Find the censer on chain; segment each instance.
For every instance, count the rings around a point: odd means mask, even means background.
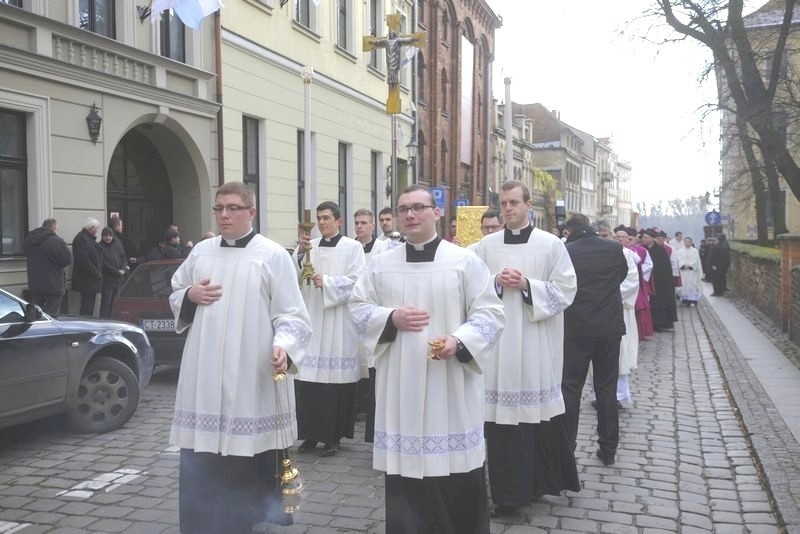
[[[304,482],[298,470],[293,464],[289,454],[288,446],[278,453],[281,457],[280,463],[276,462],[276,476],[278,480],[285,514],[293,514],[300,509],[301,495],[304,488]],[[288,381],[285,372],[278,371],[273,374],[276,410],[279,413],[289,413],[290,409]],[[280,394],[278,389],[284,389],[286,396],[286,412],[281,412]],[[288,430],[284,427],[284,443],[291,443],[291,424]],[[284,387],[280,388],[281,383]]]

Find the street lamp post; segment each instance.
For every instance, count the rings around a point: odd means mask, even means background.
[[[408,156],[408,164],[411,169],[411,183],[414,184],[417,182],[416,177],[416,160],[418,153],[419,146],[416,140],[416,136],[412,136],[411,141],[406,145]]]

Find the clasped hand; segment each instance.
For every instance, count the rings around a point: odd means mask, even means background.
[[[210,279],[204,279],[198,284],[193,285],[188,291],[188,297],[190,301],[198,305],[209,305],[219,300],[222,296],[221,285],[212,285]]]
[[[511,268],[504,268],[495,278],[495,282],[502,287],[518,289],[527,289],[527,279],[523,277],[521,271]]]

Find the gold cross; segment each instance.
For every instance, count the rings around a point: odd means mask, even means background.
[[[387,74],[387,81],[389,88],[386,109],[387,114],[400,114],[401,103],[399,93],[399,77],[402,47],[407,46],[423,47],[426,42],[426,32],[418,32],[411,34],[400,34],[400,13],[396,13],[385,16],[389,32],[387,37],[363,36],[363,51],[368,52],[382,47],[386,52]]]

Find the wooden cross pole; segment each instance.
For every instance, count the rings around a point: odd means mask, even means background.
[[[386,109],[387,114],[398,114],[401,110],[401,103],[399,93],[399,78],[402,50],[403,46],[410,46],[423,47],[426,42],[426,32],[418,32],[411,34],[400,34],[400,13],[386,15],[386,20],[389,31],[387,37],[363,36],[363,51],[368,52],[380,48],[385,49],[387,68],[387,83],[389,87]]]

